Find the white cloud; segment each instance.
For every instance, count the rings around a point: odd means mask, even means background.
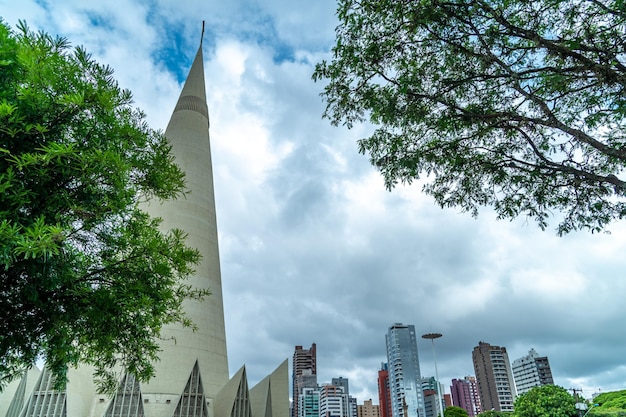
[[[476,312],[482,311],[497,297],[502,295],[504,289],[497,279],[490,277],[486,277],[473,281],[461,282],[444,290],[441,298],[445,307],[442,312],[442,319],[448,321],[452,321]],[[460,308],[450,308],[450,306],[457,306]]]
[[[511,284],[513,292],[520,297],[526,296],[539,298],[546,302],[556,301],[564,299],[584,298],[585,294],[589,289],[588,280],[581,274],[574,270],[562,270],[531,268],[525,268],[519,270],[513,271],[511,275]]]

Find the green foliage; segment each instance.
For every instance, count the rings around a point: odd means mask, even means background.
[[[360,149],[382,173],[388,188],[422,179],[424,191],[433,196],[442,207],[458,207],[475,215],[481,206],[493,206],[500,218],[533,217],[543,230],[555,210],[564,214],[557,234],[583,229],[597,232],[605,229],[610,222],[626,217],[626,183],[623,178],[626,161],[626,62],[623,52],[626,41],[626,11],[621,0],[544,0],[530,1],[508,0],[339,0],[337,38],[331,61],[318,63],[312,78],[327,81],[322,95],[328,104],[324,115],[334,124],[350,126],[367,120],[377,127],[372,135],[359,141]]]
[[[553,385],[542,385],[544,386],[535,387],[515,399],[514,406],[514,417],[574,417],[578,416],[578,412],[576,408],[576,401],[572,395],[567,392],[564,388]]]
[[[618,409],[622,409],[626,410],[626,390],[622,390],[620,391],[616,391],[603,393],[599,395],[594,399],[594,403],[599,404],[599,409],[608,408]]]
[[[468,412],[464,409],[460,407],[454,406],[449,406],[451,407],[446,407],[444,410],[444,417],[468,417]]]
[[[591,417],[622,417],[626,416],[626,390],[622,390],[620,391],[608,392],[600,394],[594,399],[594,403],[599,405],[598,406],[591,408],[588,415]]]
[[[485,411],[481,413],[479,413],[477,417],[513,417],[513,413],[511,412],[502,411],[488,410],[490,411]]]
[[[587,417],[626,417],[626,410],[620,409],[598,409],[597,407],[592,409],[591,410],[587,415]]]
[[[176,229],[166,233],[159,231],[160,219],[152,218],[141,210],[141,202],[151,198],[168,199],[180,196],[184,190],[184,174],[174,163],[167,140],[162,133],[148,127],[141,112],[133,108],[130,92],[120,89],[112,76],[112,70],[95,62],[82,48],[72,48],[65,39],[32,32],[22,22],[14,32],[0,20],[0,319],[0,388],[43,357],[55,375],[58,388],[65,385],[67,367],[86,363],[94,366],[104,388],[110,388],[116,381],[111,369],[120,365],[144,381],[153,375],[159,349],[157,342],[163,324],[179,322],[187,326],[192,325],[182,309],[185,298],[201,299],[209,293],[184,284],[184,280],[199,260],[199,253],[185,245],[185,234]]]

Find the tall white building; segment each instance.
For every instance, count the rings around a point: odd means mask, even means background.
[[[252,389],[248,388],[245,367],[240,368],[230,379],[228,368],[217,229],[209,136],[209,117],[206,99],[202,49],[200,45],[165,133],[171,145],[175,161],[185,171],[187,187],[190,191],[185,198],[146,206],[146,211],[163,219],[162,227],[167,230],[175,228],[184,230],[188,235],[187,245],[197,248],[202,255],[202,262],[187,282],[197,288],[210,289],[212,294],[203,301],[188,300],[184,305],[185,311],[197,326],[196,331],[176,325],[165,326],[162,332],[160,360],[155,364],[156,375],[149,383],[139,384],[129,373],[121,379],[118,392],[113,398],[97,394],[91,368],[70,369],[66,391],[56,391],[51,388],[51,375],[44,369],[42,373],[34,370],[7,387],[0,397],[0,416],[9,417],[289,417],[287,360]]]
[[[386,345],[388,364],[388,371],[392,417],[426,417],[424,398],[421,383],[421,377],[416,337],[414,325],[404,325],[399,322],[389,327],[386,337]]]
[[[344,412],[347,417],[357,417],[358,412],[357,399],[349,395],[349,381],[347,378],[339,377],[337,378],[332,378],[331,385],[338,386],[343,388],[343,392],[346,398],[344,405],[345,409]]]
[[[545,385],[554,383],[551,370],[547,356],[540,357],[534,349],[531,349],[527,355],[513,361],[512,366],[512,370],[515,383],[518,394],[522,394],[537,386]]]
[[[345,390],[343,386],[328,384],[326,384],[319,387],[319,417],[350,417],[349,412],[349,395],[345,393]]]
[[[327,383],[314,387],[304,387],[299,397],[299,417],[357,417],[358,409],[356,398],[349,395],[349,386],[348,379],[340,377],[338,378],[333,378],[331,383]]]

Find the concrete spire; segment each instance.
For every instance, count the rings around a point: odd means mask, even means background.
[[[202,42],[196,54],[189,73],[182,90],[170,121],[166,130],[166,135],[169,139],[172,134],[176,135],[175,128],[172,124],[176,122],[179,118],[175,117],[177,112],[183,110],[189,110],[198,112],[205,117],[208,123],[208,110],[206,102],[205,84],[203,63]],[[208,136],[208,125],[204,130],[203,134]]]
[[[199,250],[203,258],[194,275],[188,279],[188,283],[198,288],[210,289],[211,295],[201,302],[187,301],[183,308],[198,327],[196,331],[178,326],[169,326],[162,331],[163,340],[160,361],[156,363],[156,377],[147,384],[141,384],[146,415],[155,416],[162,414],[152,409],[152,404],[159,409],[163,407],[163,402],[169,399],[170,408],[163,415],[171,415],[197,361],[205,395],[208,401],[215,397],[229,379],[225,332],[220,265],[209,133],[209,123],[206,99],[202,47],[201,42],[165,133],[170,142],[175,161],[186,174],[186,182],[189,193],[183,198],[161,204],[153,203],[147,208],[151,214],[163,218],[163,228],[167,230],[175,228],[184,230],[188,235],[187,243]]]

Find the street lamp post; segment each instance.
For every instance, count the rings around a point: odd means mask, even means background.
[[[436,390],[438,405],[440,412],[440,417],[444,417],[443,404],[443,396],[440,392],[440,385],[437,366],[435,349],[434,344],[434,340],[443,336],[441,333],[428,333],[423,335],[422,334],[422,338],[431,340],[435,368],[436,386]]]

